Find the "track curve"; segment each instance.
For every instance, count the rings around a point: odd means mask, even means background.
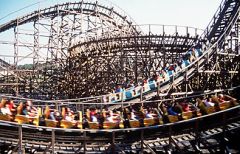
[[[106,22],[110,22],[114,25],[120,29],[121,29],[122,26],[127,26],[127,24],[130,28],[131,26],[134,22],[129,18],[120,14],[113,9],[115,8],[109,8],[100,4],[98,4],[98,2],[93,3],[89,2],[85,2],[84,1],[80,2],[72,2],[61,4],[56,5],[48,8],[38,10],[28,14],[16,19],[14,19],[4,24],[0,25],[0,32],[2,32],[14,27],[31,22],[38,20],[43,16],[45,18],[54,18],[58,16],[62,16],[71,14],[76,15],[80,13],[90,15],[95,15],[100,14],[104,17],[105,17]],[[111,19],[115,19],[117,21],[115,21]]]
[[[71,93],[72,97],[78,97],[86,95],[99,95],[108,93],[110,90],[115,88],[116,84],[124,84],[124,82],[133,80],[135,84],[141,79],[150,78],[154,72],[163,68],[168,64],[174,63],[188,49],[199,39],[201,43],[203,40],[199,37],[202,32],[202,30],[195,28],[180,26],[156,25],[140,25],[141,29],[147,28],[164,29],[166,30],[156,34],[151,31],[136,35],[126,37],[121,35],[117,37],[101,38],[95,40],[91,40],[87,42],[80,42],[70,48],[69,49],[70,55],[68,59],[68,63],[65,70],[70,70],[69,73],[72,78],[69,80],[64,80],[68,84],[61,87],[73,87]],[[181,29],[182,33],[175,31],[168,33],[166,29]]]

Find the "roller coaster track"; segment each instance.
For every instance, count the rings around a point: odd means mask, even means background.
[[[97,3],[93,3],[81,1],[82,2],[71,2],[63,4],[59,4],[51,7],[42,9],[38,11],[35,11],[31,13],[26,15],[10,21],[0,26],[0,32],[2,32],[20,25],[35,21],[42,17],[49,18],[54,18],[58,16],[63,16],[69,14],[81,14],[79,13],[87,14],[96,15],[100,14],[105,17],[105,21],[110,22],[118,28],[121,29],[122,26],[126,26],[127,25],[131,26],[134,22],[126,16],[124,16],[115,11],[114,8],[108,8]]]
[[[159,90],[162,92],[166,92],[169,91],[172,86],[176,86],[181,84],[192,77],[208,63],[208,62],[217,51],[217,49],[221,46],[222,40],[223,40],[228,36],[231,31],[232,28],[239,19],[239,1],[229,0],[231,1],[223,1],[219,9],[214,16],[214,22],[211,21],[209,25],[203,35],[207,40],[211,41],[212,38],[214,43],[210,43],[209,48],[205,49],[207,50],[202,52],[204,53],[194,61],[186,66],[186,67],[178,71],[174,74],[170,76],[170,79],[160,84]],[[134,101],[138,102],[142,98],[139,98],[142,94],[146,100],[150,99],[154,96],[158,96],[157,95],[158,92],[156,92],[157,88],[154,89],[156,90],[151,90],[145,93],[139,94],[138,95],[139,97],[132,98],[130,101]],[[214,26],[216,23],[216,29]],[[128,102],[128,99],[124,100]],[[221,23],[220,25],[217,23]],[[217,28],[220,27],[222,28]]]
[[[63,16],[71,14],[76,15],[80,13],[85,14],[92,16],[97,16],[97,13],[104,16],[103,20],[109,22],[112,27],[122,32],[123,29],[127,29],[131,32],[126,34],[130,37],[120,37],[119,40],[121,39],[123,41],[128,39],[126,38],[133,39],[130,35],[138,36],[139,32],[136,27],[132,25],[132,21],[125,16],[121,15],[111,8],[108,8],[98,4],[99,3],[86,3],[82,1],[81,3],[73,3],[59,4],[52,7],[47,8],[36,11],[19,18],[12,20],[9,22],[0,26],[0,32],[3,32],[9,29],[31,22],[37,23],[40,19],[44,18],[48,18],[52,19],[58,16]],[[224,39],[230,31],[233,24],[229,23],[235,23],[238,17],[236,14],[239,12],[239,1],[230,0],[228,1],[223,1],[214,16],[209,25],[205,31],[202,38],[208,40],[212,44],[218,40],[215,38]],[[173,81],[167,81],[169,82],[162,85],[165,85],[159,89],[162,91],[166,91],[172,86],[166,86],[168,85],[176,85],[180,84],[184,77],[181,75],[186,74],[187,79],[194,75],[196,73],[191,73],[190,68],[194,66],[191,64],[185,70],[189,69],[189,74],[181,70],[181,73],[177,73],[178,78],[174,77],[174,84]],[[79,46],[86,46],[91,45],[91,49],[96,50],[94,47],[99,45],[95,42],[92,42],[91,39],[83,43],[75,44],[74,47]],[[206,62],[198,58],[193,64],[197,64],[200,68],[204,66],[203,63]],[[209,58],[214,54],[208,54],[208,52],[211,53],[213,48],[212,46],[208,51],[204,52],[205,58],[203,55],[201,58],[206,60],[206,54],[211,56],[207,56]],[[47,77],[46,81],[48,82],[54,79],[54,74],[53,76]],[[66,65],[65,57],[62,57],[61,61],[62,65]],[[185,47],[183,42],[180,50],[185,50],[190,44]],[[52,48],[54,47],[49,48],[52,55],[56,56]],[[45,86],[40,84],[38,86],[34,85],[35,90],[40,86]],[[155,43],[150,42],[149,46],[155,46]],[[125,47],[131,48],[127,42]],[[118,37],[115,38],[116,42],[114,43],[119,43],[118,41]],[[65,50],[67,46],[63,45],[62,49]],[[222,43],[219,39],[218,46]],[[59,53],[62,55],[66,55],[66,53]],[[60,28],[65,28],[63,24]],[[179,36],[179,40],[184,39]],[[169,50],[174,50],[171,46]],[[117,21],[108,21],[112,19]],[[56,41],[51,40],[56,44]],[[120,48],[117,45],[116,48]],[[62,86],[61,84],[56,86]],[[35,44],[34,46],[39,46]],[[64,50],[60,52],[65,52]],[[16,74],[15,76],[19,78]],[[182,77],[180,80],[180,75]],[[168,46],[165,47],[168,49]],[[33,87],[31,84],[30,87]],[[160,39],[162,39],[160,35]],[[91,50],[88,51],[91,52]],[[55,75],[58,76],[58,74]]]
[[[95,40],[91,40],[86,42],[78,42],[69,48],[70,53],[71,51],[71,56],[75,57],[78,53],[91,52],[89,53],[96,52],[100,49],[104,51],[107,50],[111,49],[112,50],[121,48],[125,51],[129,50],[130,51],[134,49],[135,48],[143,49],[148,47],[149,48],[153,48],[153,50],[160,49],[158,48],[163,48],[168,52],[177,52],[181,53],[184,52],[192,46],[195,41],[199,40],[200,42],[203,41],[199,37],[202,31],[202,30],[196,28],[190,27],[179,26],[169,25],[137,25],[141,28],[142,27],[146,28],[148,26],[150,30],[152,26],[153,27],[160,29],[173,28],[177,29],[186,30],[186,33],[182,34],[179,34],[178,31],[172,32],[172,34],[168,34],[168,33],[164,31],[159,34],[152,34],[150,33],[154,33],[149,30],[149,32],[143,32],[142,34],[130,36],[123,36],[103,38],[99,38]],[[190,30],[194,30],[196,34],[192,34],[188,32]],[[90,47],[92,48],[87,48]]]
[[[218,40],[221,41],[226,38],[220,36],[222,35],[222,34],[231,29],[231,26],[229,26],[232,22],[236,21],[235,16],[236,13],[239,13],[239,1],[231,0],[224,0],[220,5],[220,6],[212,19],[209,24],[204,33],[204,37],[208,39],[210,42],[214,43]],[[218,39],[220,38],[221,40]]]
[[[172,63],[198,40],[203,41],[198,37],[202,31],[196,28],[175,26],[160,25],[143,25],[151,28],[154,26],[158,29],[171,28],[185,30],[181,35],[176,31],[169,34],[165,31],[159,34],[155,35],[150,32],[145,32],[146,34],[137,35],[125,37],[117,36],[119,37],[101,38],[82,43],[80,42],[70,48],[69,49],[70,55],[68,59],[68,63],[66,66],[66,70],[70,70],[68,76],[72,77],[65,87],[75,87],[71,90],[76,96],[79,91],[79,96],[84,96],[87,88],[89,91],[89,95],[100,95],[103,93],[108,93],[111,88],[111,83],[119,83],[124,80],[125,74],[128,74],[134,81],[137,77],[143,79],[150,76],[151,72],[156,71],[156,68],[161,69],[165,64]],[[91,79],[87,85],[84,81],[89,80],[87,79]],[[186,33],[191,30],[197,33]],[[101,94],[98,92],[104,90]],[[77,76],[73,74],[79,74]],[[105,88],[100,88],[101,87],[107,87]]]
[[[223,145],[225,150],[227,147],[226,143],[212,146],[208,139],[221,140],[226,137],[228,132],[236,131],[239,132],[240,124],[239,109],[240,105],[232,108],[184,121],[155,126],[135,128],[100,130],[83,130],[71,129],[51,128],[39,126],[39,127],[28,125],[21,125],[11,122],[0,121],[0,141],[4,146],[9,144],[7,151],[17,151],[18,148],[21,154],[22,147],[28,150],[32,149],[32,153],[39,151],[48,152],[63,152],[84,153],[88,152],[111,153],[120,152],[118,153],[137,152],[143,152],[156,153],[160,151],[170,152],[172,150],[181,151],[185,151],[187,148],[196,152],[201,152],[201,149],[205,149],[209,152],[217,152]],[[162,83],[159,87],[161,91],[168,91],[171,86],[183,84],[184,80],[193,77],[199,69],[204,69],[206,62],[210,60],[217,51],[218,48],[222,46],[223,41],[230,33],[232,28],[239,18],[239,0],[224,0],[221,4],[213,19],[204,33],[203,38],[208,40],[210,44],[208,48],[194,61],[184,68],[174,74],[169,80]],[[37,20],[36,12],[35,12],[16,20],[13,20],[6,24],[0,26],[0,33],[16,26],[19,24],[23,24],[32,21]],[[44,16],[52,17],[56,17],[56,8],[63,7],[61,4],[47,9],[41,10]],[[146,100],[150,99],[157,94],[156,89],[154,89],[145,94],[144,96]],[[138,98],[134,98],[130,100],[125,100],[126,102],[133,101],[143,101]],[[57,10],[62,15],[67,11]],[[125,20],[125,18],[121,16],[120,20]],[[71,6],[76,3],[67,3]],[[112,9],[108,9],[109,15]],[[216,146],[218,149],[211,148]],[[89,5],[95,7],[97,3],[94,5]],[[134,139],[130,137],[134,135]],[[132,25],[129,21],[128,24]]]
[[[220,9],[214,16],[214,21],[211,26],[211,24],[212,20],[206,30],[207,34],[205,32],[205,36],[206,36],[208,40],[210,40],[214,38],[216,41],[211,44],[209,48],[205,51],[203,51],[203,55],[199,57],[199,58],[184,69],[179,72],[180,73],[177,72],[175,77],[172,77],[175,79],[173,79],[171,84],[181,84],[183,80],[185,74],[187,77],[187,79],[191,78],[197,70],[205,65],[209,57],[211,60],[211,57],[214,53],[221,43],[221,41],[226,38],[225,37],[229,35],[230,31],[239,18],[239,1],[234,1],[229,0],[231,1],[225,1],[221,4]],[[165,86],[161,87],[161,91],[163,91],[167,90],[170,86],[171,85],[163,85]],[[221,29],[221,33],[220,31],[219,29]],[[220,23],[222,24],[217,24]],[[183,75],[178,75],[181,74]]]
[[[201,40],[202,39],[197,37],[199,36],[189,36],[189,37],[177,35],[165,35],[167,36],[161,35],[136,35],[138,36],[121,37],[107,38],[94,40],[86,42],[81,43],[77,43],[76,45],[69,48],[70,53],[71,51],[71,56],[74,57],[78,55],[76,54],[87,54],[94,57],[94,55],[105,54],[99,53],[98,49],[99,50],[103,52],[107,52],[107,50],[111,50],[111,52],[117,52],[120,48],[125,51],[129,51],[130,52],[137,49],[140,50],[155,50],[156,52],[160,52],[157,50],[164,48],[165,52],[167,52],[170,56],[170,53],[178,53],[180,54],[184,52],[192,46],[193,42],[195,42],[200,39]],[[162,42],[165,41],[164,43]],[[91,48],[88,47],[90,46]],[[159,53],[162,54],[164,53]]]
[[[44,75],[42,74],[38,76],[44,76],[44,82],[40,83],[33,83],[26,78],[37,76],[38,72],[44,70],[43,67],[48,67],[49,62],[53,70],[56,66],[56,64],[61,63],[61,65],[65,65],[65,61],[68,56],[67,48],[76,41],[88,41],[93,38],[98,36],[100,32],[102,37],[112,34],[119,35],[119,33],[127,35],[132,35],[136,33],[140,33],[142,31],[136,27],[131,25],[136,25],[135,22],[120,9],[118,7],[112,6],[107,7],[97,2],[90,2],[83,1],[79,2],[70,2],[62,4],[58,4],[47,8],[39,9],[28,14],[12,20],[4,24],[0,25],[0,33],[14,32],[15,38],[12,42],[4,42],[14,47],[14,55],[11,54],[14,64],[1,66],[4,71],[9,70],[8,75],[13,75],[13,82],[20,83],[25,83],[20,86],[17,83],[15,87],[17,89],[25,84],[30,86],[26,86],[31,91],[31,89],[35,88],[37,92],[45,93],[43,92],[46,91],[38,88],[46,85],[41,84],[52,82],[54,75],[50,76],[45,75],[53,71],[49,70]],[[34,70],[33,71],[25,75],[25,70],[16,69],[20,61],[33,56],[37,59],[33,61]],[[21,57],[21,50],[27,50],[23,48],[29,48],[32,53]],[[19,35],[26,37],[33,36],[32,42],[29,38],[26,43],[26,41],[19,39]],[[32,24],[31,30],[27,30],[28,28],[24,27],[24,25]],[[40,38],[46,39],[46,35],[48,40],[41,44]],[[43,58],[46,65],[43,66],[38,64],[43,62],[41,58]],[[43,54],[38,54],[41,52],[48,52]],[[33,34],[29,33],[29,31],[33,31]],[[39,82],[37,78],[34,82]],[[43,57],[47,55],[52,55],[47,57]],[[52,60],[50,57],[54,57]],[[3,84],[7,86],[7,83]]]
[[[125,153],[132,152],[139,152],[143,150],[146,152],[154,152],[176,150],[182,152],[190,150],[191,151],[196,151],[196,146],[199,145],[199,150],[215,151],[216,152],[220,149],[222,145],[216,145],[217,141],[214,142],[212,146],[208,143],[208,139],[217,140],[219,139],[219,135],[223,135],[227,137],[226,133],[234,131],[239,131],[240,125],[239,106],[238,106],[222,111],[199,117],[174,123],[171,123],[163,125],[138,128],[134,128],[106,130],[85,130],[53,128],[41,127],[43,126],[18,125],[15,123],[1,121],[0,131],[1,129],[0,142],[5,145],[9,145],[9,151],[16,151],[18,147],[20,138],[23,146],[26,149],[31,149],[34,151],[48,151],[77,153],[90,152],[108,153],[115,152]],[[224,120],[215,121],[216,118]],[[210,149],[213,145],[216,149]],[[136,136],[133,138],[130,136]]]
[[[5,61],[1,59],[0,60],[0,66],[3,67],[9,67],[11,65]]]
[[[191,79],[198,71],[203,70],[206,63],[211,60],[212,57],[222,45],[222,40],[226,38],[230,33],[232,28],[237,21],[239,17],[238,18],[239,10],[239,1],[223,1],[220,6],[209,25],[203,34],[203,38],[211,42],[200,57],[199,57],[193,62],[185,68],[176,73],[172,76],[171,76],[169,80],[164,83],[160,84],[159,90],[162,92],[170,91],[168,90],[174,86],[180,85],[185,81]],[[119,48],[132,51],[136,48],[136,44],[138,44],[137,47],[143,50],[143,48],[152,48],[153,50],[158,47],[163,47],[163,44],[159,44],[155,43],[155,39],[166,39],[160,36],[134,36],[132,37],[117,37],[112,39],[100,39],[82,43],[78,43],[70,48],[72,58],[69,59],[73,59],[79,60],[76,56],[78,54],[86,54],[91,57],[98,55],[103,55],[103,53],[99,53],[99,49],[101,48],[101,51],[109,50],[109,46],[113,50]],[[157,88],[155,86],[155,90],[151,91],[151,90],[146,93],[143,93],[145,99],[147,100],[152,98],[152,97],[157,95],[158,91],[156,92]],[[172,44],[165,43],[165,49],[174,52]],[[138,98],[131,98],[131,101],[136,101],[136,102],[140,101],[140,94],[138,94]],[[181,44],[182,50],[186,49],[188,47],[184,47],[184,44]],[[179,35],[177,39],[181,40],[182,39]],[[147,41],[146,45],[141,42],[146,42]],[[123,101],[129,101],[127,98]],[[195,38],[192,40],[196,42]],[[79,68],[73,68],[74,70]],[[94,77],[90,77],[93,79],[94,81]],[[91,89],[89,86],[87,89]],[[217,25],[214,27],[215,23]],[[94,76],[99,76],[98,74]],[[201,42],[200,40],[197,42]]]

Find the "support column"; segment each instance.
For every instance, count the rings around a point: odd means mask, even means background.
[[[52,134],[51,139],[52,139],[51,143],[52,149],[52,154],[54,154],[55,142],[55,131],[56,130],[52,129]]]
[[[115,132],[113,130],[112,134],[111,145],[111,153],[114,154],[116,153],[115,144]]]
[[[19,125],[18,130],[18,140],[19,138],[18,145],[18,154],[22,154],[23,153],[22,144],[22,125]]]
[[[157,82],[157,96],[161,95],[160,94],[160,82]]]
[[[195,122],[195,149],[197,152],[201,152],[201,149],[199,147],[200,143],[199,145],[200,141],[200,137],[199,126],[199,120],[198,118]]]
[[[14,38],[15,36],[14,45],[14,69],[16,70],[18,69],[18,65],[19,49],[19,37],[18,39],[19,35],[18,22],[18,18],[17,20],[17,24],[15,28],[14,26]],[[15,80],[16,80],[16,84],[17,83],[19,83],[19,81],[18,74],[19,74],[17,70],[16,73],[17,71],[17,76]],[[16,95],[18,95],[19,91],[19,89],[18,84],[16,86]]]
[[[84,141],[83,142],[84,154],[86,154],[86,131],[84,131],[83,134],[83,139]]]
[[[229,151],[229,148],[227,144],[228,143],[228,139],[226,137],[226,133],[227,125],[226,118],[227,116],[225,111],[223,114],[222,121],[223,119],[222,124],[222,129],[223,129],[221,142],[220,146],[221,144],[221,152],[226,153],[224,152],[228,153],[232,153]]]
[[[185,88],[186,92],[185,97],[187,97],[188,87],[188,82],[187,73],[187,69],[184,77],[185,79]]]
[[[38,20],[34,21],[33,28],[34,26],[34,34],[33,41],[34,39],[33,52],[33,58],[32,65],[33,63],[31,70],[32,68],[33,73],[31,74],[30,83],[29,88],[30,86],[30,93],[32,96],[34,87],[35,86],[35,82],[39,82],[40,81],[36,80],[39,76],[37,75],[38,71],[37,70],[39,58],[38,54],[39,52],[39,34],[40,36],[39,31],[39,20],[40,18],[38,13]]]
[[[168,153],[171,153],[172,145],[172,137],[171,139],[172,133],[172,127],[173,126],[169,125],[169,131],[168,129],[169,133],[169,142],[168,149]]]
[[[141,104],[143,107],[143,87],[142,85],[141,89],[140,98]]]
[[[123,112],[123,108],[124,104],[123,105],[124,99],[124,92],[121,92],[121,107]]]
[[[144,152],[144,130],[142,128],[141,133],[141,154],[145,153]]]

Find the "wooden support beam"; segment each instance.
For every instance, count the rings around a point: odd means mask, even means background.
[[[18,140],[19,138],[18,147],[18,153],[21,154],[23,153],[22,144],[22,125],[19,125],[18,128]]]
[[[144,130],[141,130],[141,154],[145,153],[144,152]]]
[[[112,134],[111,143],[111,153],[114,154],[116,153],[115,142],[115,132],[113,130]]]
[[[52,154],[54,154],[55,144],[55,129],[52,129],[51,142],[52,150]]]
[[[84,139],[83,144],[84,154],[86,154],[87,149],[86,148],[86,131],[84,131],[83,134],[83,141]]]

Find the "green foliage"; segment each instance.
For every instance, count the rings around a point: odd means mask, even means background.
[[[31,70],[33,68],[33,64],[23,64],[25,65],[20,65],[19,64],[18,69],[27,70]]]

